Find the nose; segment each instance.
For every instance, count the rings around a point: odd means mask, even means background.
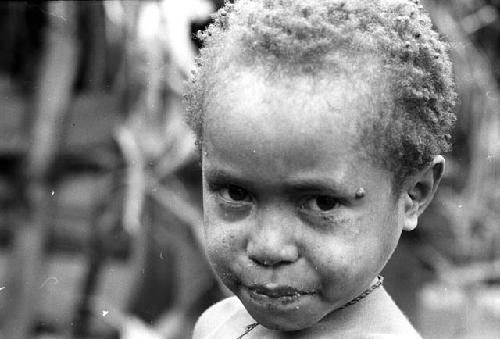
[[[299,256],[299,251],[295,240],[293,227],[290,223],[291,221],[284,217],[282,212],[266,210],[257,219],[257,224],[248,242],[247,247],[248,257],[257,264],[264,266],[276,266],[290,264],[298,260]]]

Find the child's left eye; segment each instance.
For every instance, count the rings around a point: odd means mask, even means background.
[[[320,195],[316,196],[309,197],[301,204],[301,208],[309,210],[315,212],[319,212],[321,213],[328,212],[336,208],[340,205],[340,201],[332,196],[326,195]]]

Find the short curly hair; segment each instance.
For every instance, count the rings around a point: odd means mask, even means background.
[[[366,56],[375,56],[380,62],[379,73],[383,73],[384,83],[379,85],[386,88],[389,99],[384,101],[375,117],[367,117],[360,132],[360,144],[370,155],[394,174],[397,182],[401,183],[407,176],[424,167],[432,160],[433,156],[450,150],[450,132],[455,121],[454,108],[456,97],[454,86],[452,67],[448,54],[448,44],[433,28],[430,18],[417,0],[240,0],[233,3],[228,3],[214,16],[215,22],[197,34],[203,45],[185,95],[189,123],[201,142],[203,135],[203,121],[207,104],[218,81],[230,81],[231,77],[226,71],[236,64],[246,67],[264,67],[270,72],[287,70],[294,73],[320,75],[334,78],[342,73],[355,73],[358,68],[353,67],[353,60],[358,60],[358,66],[367,61]]]

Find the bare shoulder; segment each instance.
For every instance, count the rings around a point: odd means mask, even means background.
[[[341,338],[358,339],[421,339],[421,337],[410,322],[399,308],[394,302],[390,295],[382,288],[371,295],[371,297],[345,310],[348,321],[337,323],[335,327],[331,329],[332,333],[342,333]]]
[[[379,310],[383,316],[384,321],[380,322],[384,324],[384,328],[387,330],[386,334],[379,334],[378,337],[375,334],[374,338],[400,338],[417,339],[421,339],[421,337],[414,327],[400,309],[394,302],[392,298],[386,293],[387,297],[385,303],[385,307]]]
[[[224,325],[228,320],[244,310],[244,306],[241,303],[238,298],[233,296],[225,299],[213,305],[202,314],[196,323],[192,339],[199,339],[210,338],[212,333],[216,332],[218,328]]]

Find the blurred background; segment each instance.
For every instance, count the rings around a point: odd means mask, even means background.
[[[182,89],[200,45],[194,33],[210,23],[210,14],[222,6],[223,0],[106,1],[5,1],[0,6],[0,339],[51,338],[114,339],[189,339],[196,318],[211,304],[228,295],[214,278],[203,254],[200,170],[193,137],[183,121]],[[460,98],[452,153],[447,156],[447,173],[436,198],[414,232],[406,233],[384,273],[386,288],[425,338],[500,338],[500,0],[427,0],[423,4],[430,12],[437,28],[450,40]]]

